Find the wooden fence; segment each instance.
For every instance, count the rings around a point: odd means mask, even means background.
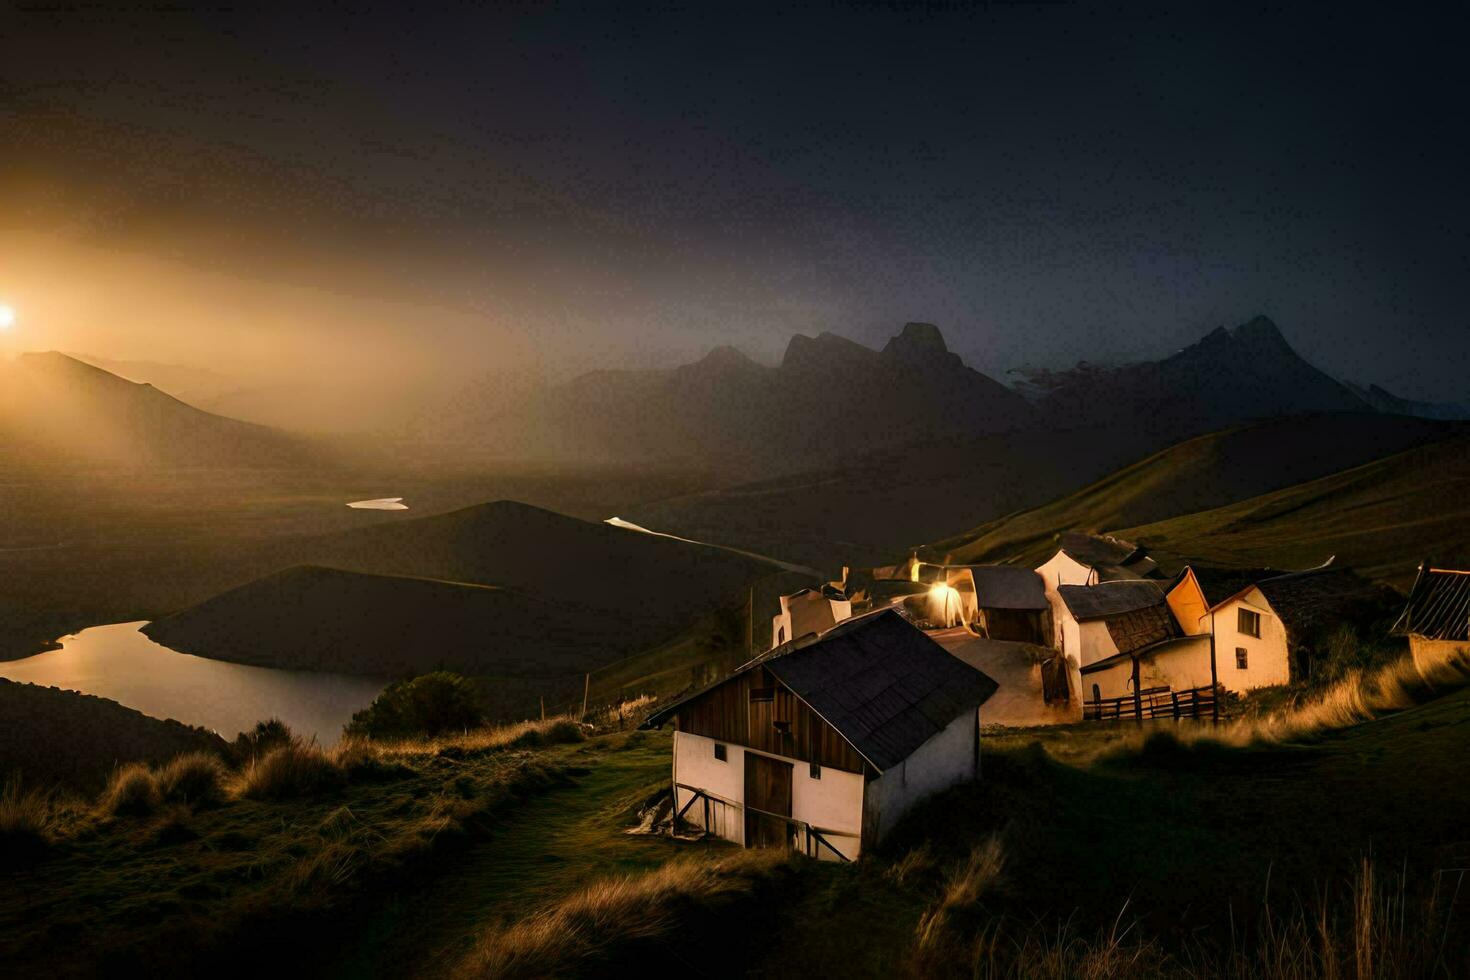
[[[1122,697],[1086,701],[1084,707],[1084,720],[1143,719],[1168,718],[1172,719],[1214,717],[1219,694],[1215,687],[1209,686],[1177,691],[1165,686],[1145,689]]]
[[[697,803],[702,803],[703,821],[699,826],[707,836],[710,832],[712,807],[726,807],[733,811],[742,822],[746,812],[756,813],[782,821],[787,825],[787,847],[803,852],[807,857],[820,858],[823,847],[843,863],[851,860],[828,839],[836,837],[858,839],[858,834],[818,827],[786,815],[772,813],[729,800],[697,787],[675,782],[675,800],[678,790],[682,789],[692,794],[689,800],[673,814],[674,831],[687,812]]]

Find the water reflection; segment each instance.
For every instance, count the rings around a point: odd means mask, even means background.
[[[16,661],[0,662],[0,677],[77,691],[108,698],[152,716],[210,728],[229,738],[268,717],[280,717],[303,737],[315,737],[322,745],[335,745],[352,713],[368,704],[382,687],[382,682],[354,676],[247,666],[179,653],[158,644],[138,632],[144,621],[93,627],[59,640],[63,648]]]

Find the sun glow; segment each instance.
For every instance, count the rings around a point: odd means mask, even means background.
[[[16,314],[14,309],[7,305],[0,305],[0,330],[8,329],[16,322]]]

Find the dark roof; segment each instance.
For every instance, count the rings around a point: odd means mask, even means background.
[[[1432,568],[1426,563],[1420,565],[1419,572],[1403,612],[1393,631],[1398,635],[1415,634],[1428,638],[1453,641],[1470,639],[1470,571]]]
[[[1265,579],[1282,575],[1283,571],[1266,568],[1249,568],[1243,569],[1200,566],[1189,566],[1188,570],[1192,570],[1202,593],[1207,607],[1212,607],[1232,597],[1244,589]]]
[[[998,685],[993,679],[959,660],[891,609],[848,620],[814,639],[788,644],[746,664],[731,677],[761,665],[813,709],[881,773],[899,763],[961,715],[977,708],[992,696]],[[660,725],[691,698],[686,698],[651,715],[647,725]]]
[[[1277,576],[1255,583],[1285,626],[1290,638],[1297,640],[1314,631],[1344,623],[1361,623],[1394,595],[1385,585],[1368,581],[1346,567],[1326,567]]]
[[[1078,621],[1106,618],[1157,605],[1164,601],[1164,592],[1159,583],[1151,580],[1126,580],[1100,583],[1096,585],[1063,585],[1058,588],[1059,594],[1067,608]]]
[[[1144,551],[1135,544],[1114,537],[1071,531],[1060,534],[1060,548],[1081,564],[1091,567],[1102,566],[1125,566],[1145,558]]]
[[[1005,565],[971,565],[967,566],[950,566],[965,568],[970,571],[975,585],[977,605],[982,608],[1024,610],[1044,610],[1048,607],[1043,579],[1038,574],[1029,568]]]

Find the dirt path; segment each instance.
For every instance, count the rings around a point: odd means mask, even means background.
[[[692,846],[623,832],[631,825],[630,809],[668,778],[669,748],[665,737],[637,736],[633,748],[606,748],[604,741],[567,750],[560,758],[547,759],[574,768],[574,783],[530,799],[510,813],[491,836],[452,858],[450,868],[427,884],[394,897],[363,925],[360,944],[344,953],[335,972],[353,977],[444,976],[470,948],[484,926],[524,916],[600,876],[646,870],[688,850]]]

